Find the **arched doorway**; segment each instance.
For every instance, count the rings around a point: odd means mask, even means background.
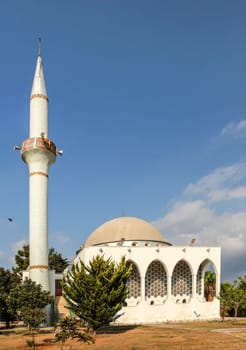
[[[197,280],[196,291],[197,295],[201,296],[204,300],[205,301],[213,301],[213,300],[216,295],[216,277],[215,268],[213,264],[210,260],[206,259],[200,265],[198,269],[197,276]]]

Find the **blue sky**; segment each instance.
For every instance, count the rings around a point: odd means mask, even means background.
[[[64,153],[51,168],[49,180],[49,231],[50,245],[70,259],[92,231],[106,221],[122,215],[139,217],[153,223],[169,241],[175,244],[188,244],[191,238],[196,237],[198,245],[222,245],[222,279],[230,279],[246,274],[246,85],[246,1],[161,1],[114,0],[66,1],[2,0],[0,4],[0,97],[1,122],[0,155],[0,227],[1,233],[0,266],[11,267],[16,249],[28,241],[28,171],[19,154],[12,150],[14,144],[19,144],[29,136],[29,99],[38,49],[37,38],[42,36],[42,54],[49,99],[49,136]],[[11,224],[8,217],[14,218]]]

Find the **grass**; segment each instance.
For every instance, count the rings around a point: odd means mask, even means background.
[[[223,322],[188,322],[147,326],[129,327],[109,327],[98,330],[96,337],[96,343],[88,345],[75,341],[65,344],[64,350],[68,349],[72,346],[73,350],[79,349],[96,350],[173,350],[231,350],[246,349],[246,319],[238,319],[237,321],[231,320]],[[25,334],[14,334],[12,328],[10,332],[4,331],[0,333],[0,350],[20,350],[29,349],[25,341],[30,337]],[[54,332],[43,332],[37,335],[35,339],[39,350],[56,350],[60,349],[60,345],[54,342]]]

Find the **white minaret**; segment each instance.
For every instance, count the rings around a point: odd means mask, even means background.
[[[55,162],[57,153],[62,153],[58,151],[55,145],[48,137],[48,99],[42,64],[42,59],[39,51],[30,98],[30,133],[29,138],[22,143],[21,150],[21,155],[24,162],[28,165],[29,171],[29,235],[30,255],[29,278],[37,283],[41,284],[44,290],[50,291],[49,278],[48,255],[48,174],[50,165]]]

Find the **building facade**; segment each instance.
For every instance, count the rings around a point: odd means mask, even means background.
[[[211,320],[220,318],[220,304],[218,298],[220,282],[220,247],[174,246],[167,242],[153,226],[145,221],[134,217],[121,217],[112,220],[102,225],[93,232],[78,252],[73,261],[74,264],[79,263],[80,259],[86,264],[98,254],[117,262],[124,256],[133,269],[128,284],[128,296],[116,322],[120,324],[143,324],[182,320]],[[212,289],[211,294],[205,295],[204,280],[204,274],[209,267],[216,275],[216,282]]]

